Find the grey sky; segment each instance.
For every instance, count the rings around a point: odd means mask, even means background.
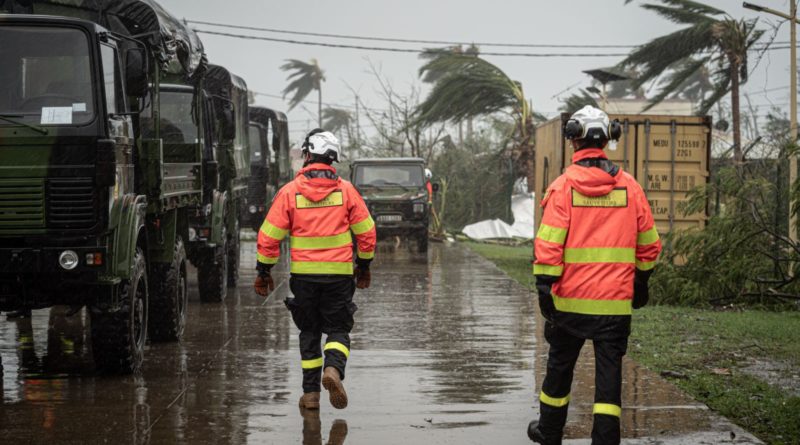
[[[371,0],[290,0],[281,2],[260,0],[159,0],[163,5],[178,17],[205,21],[313,32],[434,40],[552,44],[637,44],[674,30],[677,26],[634,4],[623,6],[623,0],[496,0],[492,2],[472,0],[409,0],[399,1]],[[368,70],[367,58],[380,67],[399,91],[407,91],[412,83],[419,83],[417,72],[420,62],[417,55],[328,48],[244,40],[202,34],[211,62],[226,66],[244,78],[252,90],[278,96],[286,84],[286,73],[278,68],[288,58],[307,60],[315,56],[325,71],[328,80],[323,86],[323,102],[353,106],[354,99],[345,82],[359,91],[369,106],[384,107],[375,93],[377,84]],[[552,116],[560,104],[553,96],[576,83],[585,86],[590,82],[582,70],[616,64],[622,57],[556,58],[488,57],[492,61],[521,83],[536,110]],[[763,90],[789,86],[789,50],[768,51],[745,88],[764,116],[770,104],[777,104],[788,110],[788,88],[767,92]],[[301,106],[289,113],[294,140],[310,125],[314,126],[317,105],[309,101],[306,112]],[[710,4],[727,11],[735,17],[753,17],[756,13],[743,9],[739,0],[708,0]],[[420,48],[425,45],[371,42],[337,41],[335,42],[373,46]],[[288,108],[280,98],[257,96],[257,103],[277,109]],[[483,51],[529,52],[568,51],[530,48],[487,48]],[[788,0],[754,0],[759,4],[788,11]],[[776,41],[789,41],[788,23],[780,28]],[[762,25],[771,29],[779,20],[762,15]],[[327,38],[294,36],[296,40],[335,41]],[[258,34],[254,32],[201,27],[235,33]],[[624,49],[597,49],[604,53],[628,52]],[[293,38],[276,34],[259,34],[263,36]]]

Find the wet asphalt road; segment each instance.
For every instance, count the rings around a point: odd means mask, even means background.
[[[265,301],[251,291],[255,252],[254,243],[243,243],[241,283],[223,304],[200,304],[194,270],[190,272],[189,320],[183,343],[149,344],[141,376],[95,377],[83,312],[66,318],[64,308],[35,311],[31,320],[0,321],[0,351],[4,368],[0,414],[0,443],[229,444],[527,444],[526,424],[538,414],[536,378],[543,377],[546,349],[530,293],[481,257],[459,246],[433,245],[428,257],[412,254],[402,246],[380,245],[373,271],[373,288],[356,292],[357,313],[346,385],[351,403],[346,410],[334,410],[324,397],[321,412],[303,417],[296,403],[302,392],[297,332],[282,302],[289,290],[284,266],[275,274],[279,289]],[[760,443],[687,397],[659,377],[627,361],[623,397],[623,436],[628,444]],[[593,387],[591,347],[586,347],[576,375],[567,434],[573,444],[589,444]]]

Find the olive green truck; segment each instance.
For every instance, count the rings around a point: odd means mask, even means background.
[[[201,300],[221,301],[237,277],[239,219],[247,207],[247,187],[250,180],[247,91],[243,81],[222,67],[208,66],[200,39],[152,0],[7,0],[0,4],[0,209],[0,311],[43,308],[55,305],[89,308],[92,348],[98,371],[128,373],[141,367],[146,339],[179,340],[186,324],[187,261],[198,267]]]

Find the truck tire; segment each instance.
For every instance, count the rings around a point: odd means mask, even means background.
[[[147,268],[143,250],[137,247],[133,262],[133,272],[131,278],[120,283],[119,293],[120,307],[115,310],[92,308],[91,315],[91,331],[93,355],[97,370],[102,373],[123,374],[134,373],[140,369],[143,361],[145,344],[147,339],[148,295]]]
[[[228,261],[227,233],[224,227],[221,236],[222,243],[211,249],[206,250],[197,267],[198,275],[198,283],[200,300],[203,302],[223,302],[227,295]]]
[[[148,333],[151,340],[158,341],[176,341],[181,339],[185,328],[186,320],[186,312],[188,300],[186,263],[186,253],[182,239],[178,236],[175,241],[173,260],[170,264],[158,264],[151,266],[151,294],[149,309],[149,318]]]
[[[239,221],[235,221],[235,232],[229,235],[228,245],[229,250],[228,257],[228,268],[227,283],[228,287],[236,287],[238,282],[238,276],[240,264],[240,226]]]
[[[428,249],[428,241],[429,239],[427,229],[418,234],[417,241],[417,247],[418,253],[427,253]]]

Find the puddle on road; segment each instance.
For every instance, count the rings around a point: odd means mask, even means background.
[[[546,348],[534,311],[535,300],[527,291],[478,256],[456,246],[433,245],[427,258],[390,245],[381,245],[373,271],[373,288],[356,292],[357,312],[346,385],[351,405],[344,411],[333,410],[324,398],[321,412],[303,416],[297,407],[301,377],[297,332],[281,302],[289,290],[285,284],[266,302],[252,292],[255,244],[244,242],[240,286],[223,304],[200,304],[193,270],[190,274],[189,320],[183,343],[149,344],[143,371],[139,376],[94,377],[85,312],[66,318],[64,308],[35,311],[32,319],[0,323],[0,352],[4,366],[0,428],[13,442],[80,443],[112,441],[123,444],[174,443],[375,444],[530,443],[524,433],[528,422],[538,414],[536,380],[543,376]],[[685,435],[714,428],[727,433],[710,414],[660,378],[628,361],[625,366],[623,430],[624,437]],[[589,437],[594,379],[590,345],[586,347],[577,371],[567,436]],[[276,282],[284,282],[287,274],[277,271]]]

